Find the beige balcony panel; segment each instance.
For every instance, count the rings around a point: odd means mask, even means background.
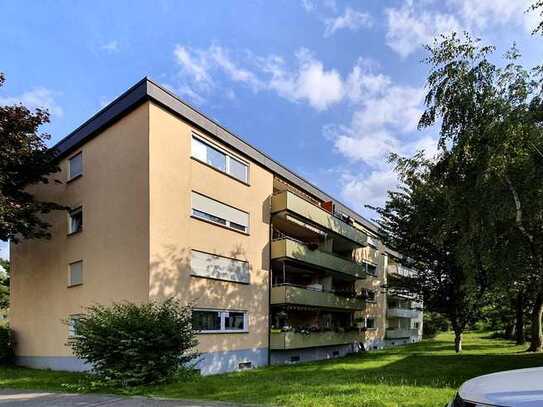
[[[294,304],[318,307],[340,309],[357,309],[361,310],[364,306],[364,301],[361,299],[344,297],[333,293],[318,291],[285,285],[283,286],[272,287],[271,294],[271,304]]]
[[[285,350],[337,345],[350,344],[359,341],[363,341],[363,337],[357,332],[347,332],[343,333],[333,332],[317,332],[306,334],[291,332],[283,332],[279,333],[271,333],[270,338],[270,350]]]
[[[327,229],[352,241],[362,246],[367,245],[368,236],[363,232],[347,223],[321,208],[288,191],[284,191],[272,197],[272,213],[276,213],[284,211],[288,211],[296,214],[311,222]]]
[[[387,311],[387,317],[394,318],[407,318],[411,319],[418,318],[420,315],[421,311],[415,309],[399,308],[388,308]]]
[[[415,336],[418,336],[418,330],[416,329],[387,329],[386,331],[385,338],[388,339],[400,339],[407,338]]]
[[[271,256],[273,260],[284,259],[289,259],[299,261],[316,267],[346,274],[361,279],[366,278],[364,265],[318,250],[311,250],[306,246],[296,241],[289,239],[279,239],[272,241]]]

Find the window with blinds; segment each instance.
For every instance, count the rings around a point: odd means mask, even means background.
[[[249,229],[249,215],[248,213],[222,203],[200,194],[193,191],[191,195],[192,205],[192,216],[213,223],[241,232],[248,233]]]
[[[83,284],[83,261],[75,261],[77,262],[70,263],[69,266],[69,271],[68,286],[74,286]]]
[[[191,251],[191,274],[195,276],[248,284],[250,281],[250,277],[249,262],[238,260],[194,250]]]

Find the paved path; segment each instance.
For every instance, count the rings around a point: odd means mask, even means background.
[[[77,394],[51,393],[47,392],[16,390],[0,390],[0,407],[8,406],[21,407],[31,406],[34,407],[38,406],[61,407],[71,406],[82,407],[107,406],[116,407],[219,407],[239,407],[241,406],[228,403],[207,402],[180,400],[151,399],[142,397],[135,397],[127,398],[111,395]]]

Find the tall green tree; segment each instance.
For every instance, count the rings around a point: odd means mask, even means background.
[[[468,236],[478,236],[481,250],[481,259],[487,270],[496,269],[501,257],[510,255],[495,243],[505,235],[516,240],[517,249],[525,253],[527,261],[518,263],[516,280],[528,285],[534,292],[531,320],[531,336],[530,351],[541,351],[541,318],[543,310],[543,190],[541,182],[543,174],[543,108],[541,88],[541,69],[529,70],[519,64],[520,53],[513,47],[506,55],[507,64],[501,68],[489,60],[495,48],[483,45],[466,35],[462,38],[452,35],[428,48],[430,55],[427,60],[431,68],[427,83],[429,90],[426,99],[427,108],[420,122],[421,128],[439,124],[439,145],[443,155],[439,164],[445,173],[459,173],[464,175],[456,180],[447,178],[445,182],[452,186],[456,183],[459,189],[465,191],[466,196],[478,197],[469,212],[477,215],[463,232]]]
[[[460,352],[462,348],[463,333],[468,326],[477,319],[484,300],[484,285],[477,280],[478,273],[473,270],[478,263],[476,253],[466,241],[466,236],[462,233],[470,219],[466,212],[467,204],[464,197],[459,196],[457,189],[448,187],[443,180],[442,170],[432,161],[424,158],[421,152],[411,158],[392,157],[396,171],[402,183],[400,191],[390,192],[384,208],[374,208],[380,216],[378,223],[382,231],[385,244],[410,256],[400,260],[403,264],[417,271],[413,276],[390,278],[388,284],[396,289],[415,293],[422,297],[426,311],[439,313],[447,317],[455,334],[455,351]]]
[[[49,115],[46,110],[38,109],[32,111],[21,104],[17,104],[9,106],[0,106],[0,240],[6,241],[11,240],[16,242],[20,239],[41,238],[46,238],[50,236],[48,223],[44,221],[42,215],[51,211],[65,209],[57,203],[37,200],[32,194],[28,192],[27,187],[36,184],[49,182],[48,176],[59,171],[55,158],[55,152],[47,147],[46,142],[50,136],[39,132],[40,127],[49,122]],[[0,88],[4,83],[4,75],[0,72]]]

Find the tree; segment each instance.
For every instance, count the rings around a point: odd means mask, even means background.
[[[152,302],[141,304],[127,303],[116,303],[110,306],[96,305],[89,307],[85,313],[75,320],[66,322],[73,325],[73,335],[67,340],[75,355],[91,365],[95,374],[110,385],[132,386],[164,382],[172,377],[182,369],[189,369],[188,364],[197,356],[192,350],[197,344],[196,333],[192,328],[190,307],[181,305],[179,301],[171,298],[163,302]]]
[[[462,335],[467,326],[476,320],[483,300],[482,289],[476,278],[477,273],[473,271],[472,251],[466,241],[462,231],[469,220],[466,211],[465,197],[460,197],[456,190],[447,186],[443,180],[444,174],[435,162],[425,159],[421,152],[410,158],[404,158],[394,155],[390,158],[395,164],[395,169],[402,183],[401,190],[388,193],[388,198],[383,208],[373,208],[380,216],[378,223],[382,231],[384,244],[410,256],[400,259],[403,264],[416,270],[414,276],[390,278],[388,283],[397,289],[415,293],[422,297],[426,310],[444,315],[448,318],[455,334],[455,350],[459,353],[462,349]]]
[[[0,257],[0,309],[4,309],[9,307],[10,277],[10,264],[8,260],[2,259]],[[1,269],[5,270],[1,273]]]
[[[465,235],[478,235],[479,239],[471,241],[480,244],[482,264],[490,271],[497,268],[499,258],[507,254],[498,240],[506,238],[513,239],[517,248],[526,254],[526,261],[517,263],[517,280],[534,290],[531,321],[532,326],[530,351],[541,351],[541,318],[543,311],[543,190],[540,185],[543,174],[543,106],[541,87],[542,69],[527,70],[518,63],[520,55],[515,46],[506,54],[507,64],[501,68],[488,60],[495,47],[481,45],[466,34],[463,39],[455,35],[445,38],[428,48],[430,55],[427,60],[431,68],[427,85],[429,90],[426,99],[427,108],[420,122],[420,127],[428,127],[440,123],[439,145],[442,152],[441,167],[447,172],[464,174],[456,180],[467,196],[478,197],[470,203],[474,206],[470,211],[477,215],[472,222],[466,223]]]
[[[53,210],[61,210],[66,208],[56,203],[36,200],[26,188],[31,185],[49,182],[48,176],[59,171],[55,158],[55,152],[45,145],[50,136],[39,132],[39,127],[49,122],[49,113],[45,110],[37,109],[33,112],[21,104],[16,104],[11,106],[0,106],[0,240],[17,242],[21,238],[49,238],[49,224],[43,220],[42,215]],[[0,88],[4,83],[4,75],[0,73]]]

